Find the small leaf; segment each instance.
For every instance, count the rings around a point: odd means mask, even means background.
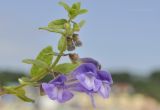
[[[65,64],[60,64],[55,67],[54,70],[56,72],[64,73],[65,74],[69,73],[79,66],[79,64],[67,63],[63,63]]]
[[[78,24],[76,23],[74,23],[73,26],[73,31],[80,31],[80,28]]]
[[[34,61],[36,60],[30,59],[25,59],[21,62],[28,64],[34,64]]]
[[[25,90],[21,88],[15,90],[16,92],[16,96],[20,98],[22,100],[28,102],[34,102],[34,100],[29,98],[25,95]]]
[[[21,77],[23,78],[19,78],[18,80],[20,84],[25,84],[35,86],[37,86],[38,83],[33,81],[27,77]]]
[[[83,14],[87,13],[89,11],[86,9],[81,9],[78,14],[80,15]]]
[[[38,29],[42,30],[46,30],[50,32],[53,32],[63,34],[63,31],[60,29],[54,29],[47,27],[41,27]]]
[[[34,76],[32,76],[32,80],[34,81],[38,81],[42,79],[48,74],[48,70],[44,69],[43,69],[39,72],[40,73]]]
[[[76,2],[78,3],[74,3],[72,6],[72,9],[80,10],[81,4],[80,2]]]
[[[22,63],[31,64],[32,64],[38,67],[44,68],[48,68],[48,64],[45,62],[40,60],[26,59],[22,61],[24,62]]]
[[[21,95],[17,94],[17,98],[18,97],[22,100],[26,102],[35,102],[33,99],[29,98],[26,96],[25,95]]]
[[[84,26],[85,22],[85,20],[81,20],[83,21],[80,21],[79,26],[81,28]]]
[[[73,9],[70,9],[69,13],[69,17],[72,19],[73,19],[77,16],[79,11],[75,9],[71,8]]]
[[[48,28],[55,30],[56,28],[57,30],[60,29],[64,29],[64,25],[58,25],[50,24],[49,23]]]
[[[37,60],[38,60],[45,62],[49,67],[51,65],[53,57],[53,55],[46,55],[49,53],[53,53],[52,47],[51,46],[47,46],[49,47],[44,48],[39,54],[36,59]],[[47,69],[39,67],[35,65],[33,65],[31,69],[31,72],[30,73],[32,77],[36,76],[40,74],[44,74],[42,73],[47,71],[45,70]]]
[[[10,94],[16,94],[15,87],[16,86],[9,86],[7,87],[3,87],[3,88],[5,92],[5,93]]]
[[[33,82],[29,79],[25,77],[21,77],[23,78],[19,78],[18,80],[20,84],[26,84],[31,83]]]
[[[56,20],[55,20],[49,23],[48,26],[49,28],[56,29],[64,29],[64,24],[68,22],[67,21],[66,19],[58,19]]]
[[[59,5],[63,6],[65,10],[69,12],[70,8],[67,4],[63,2],[59,2]]]
[[[58,50],[60,51],[63,50],[61,49],[66,50],[66,38],[63,36],[62,36],[58,43]]]
[[[67,21],[66,19],[58,19],[56,20],[55,20],[49,23],[49,24],[58,25],[62,25],[68,22]]]
[[[66,30],[70,30],[71,28],[71,27],[70,23],[65,23],[64,26]]]
[[[29,102],[34,102],[34,100],[29,98],[25,95],[25,90],[21,88],[18,88],[17,90],[16,86],[10,86],[8,87],[4,87],[4,89],[7,94],[11,94],[15,95],[24,101]]]

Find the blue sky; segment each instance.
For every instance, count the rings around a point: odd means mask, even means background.
[[[77,20],[81,19],[85,19],[87,22],[84,28],[81,30],[80,35],[84,45],[76,51],[80,54],[81,57],[92,57],[100,61],[104,68],[112,70],[125,70],[138,71],[144,73],[151,71],[160,67],[160,6],[159,8],[160,0],[96,0],[91,2],[90,0],[78,0],[82,2],[82,7],[86,8],[90,11],[88,14],[80,16]],[[43,31],[38,30],[38,27],[47,25],[48,22],[58,18],[62,18],[67,16],[66,12],[57,4],[59,0],[1,0],[0,3],[0,68],[5,68],[27,70],[29,69],[29,66],[21,63],[22,59],[29,58],[34,58],[37,53],[44,47],[48,45],[53,45],[55,48],[58,37],[56,34],[50,33]],[[73,3],[73,0],[65,0],[69,3]]]

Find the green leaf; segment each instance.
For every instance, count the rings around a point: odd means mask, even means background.
[[[83,20],[79,22],[79,27],[82,28],[84,26],[85,22],[85,20]]]
[[[34,100],[29,98],[25,95],[25,90],[21,88],[18,89],[14,91],[16,91],[16,96],[20,98],[22,100],[28,102],[34,102]]]
[[[49,23],[48,26],[49,28],[54,29],[64,29],[64,24],[68,22],[67,21],[66,19],[58,19],[56,20],[55,20]]]
[[[35,60],[31,59],[25,59],[21,62],[28,64],[34,64],[35,62]]]
[[[21,88],[18,88],[17,90],[16,86],[11,86],[9,87],[4,87],[5,91],[7,94],[11,94],[15,95],[24,101],[29,102],[34,102],[34,100],[29,98],[25,95],[25,90]]]
[[[40,60],[26,59],[22,61],[24,62],[22,63],[31,64],[32,64],[38,67],[43,68],[48,68],[48,64],[45,62]]]
[[[55,30],[56,28],[57,30],[60,29],[64,29],[64,25],[58,25],[50,24],[49,23],[48,28]]]
[[[19,83],[23,85],[24,84],[28,85],[37,86],[38,83],[31,80],[31,79],[27,77],[23,77],[18,79]]]
[[[79,11],[75,9],[71,8],[73,9],[70,9],[69,13],[69,17],[72,19],[73,19],[77,16]]]
[[[70,8],[65,2],[59,2],[59,5],[63,6],[66,11],[69,12]]]
[[[5,92],[5,93],[10,94],[16,94],[15,87],[16,86],[9,86],[7,87],[3,87],[3,88]]]
[[[87,13],[89,11],[86,9],[81,9],[78,14],[80,15],[83,14]]]
[[[73,31],[80,31],[80,28],[78,24],[76,23],[74,23],[73,26]]]
[[[29,78],[25,77],[21,77],[23,78],[19,78],[18,80],[20,84],[25,84],[32,83],[32,82]]]
[[[25,95],[21,95],[17,94],[17,98],[18,97],[22,100],[26,102],[35,102],[33,99],[29,98],[26,96]]]
[[[71,29],[71,27],[70,23],[65,23],[64,26],[67,31]]]
[[[61,49],[66,50],[66,46],[67,46],[66,42],[66,38],[63,36],[62,36],[59,41],[58,44],[58,50],[60,51],[63,50]]]
[[[55,67],[54,70],[56,72],[58,72],[66,74],[71,72],[79,66],[79,64],[67,63],[63,63],[65,64],[60,64]]]
[[[38,60],[45,62],[49,67],[51,65],[53,57],[53,55],[47,55],[48,53],[52,53],[53,51],[51,46],[47,46],[49,47],[44,48],[39,54],[36,59],[37,60]],[[44,68],[39,67],[35,65],[33,65],[31,69],[30,75],[33,76],[31,77],[38,76],[40,74],[44,74],[45,71],[46,73],[46,69]]]
[[[81,3],[80,2],[76,2],[78,3],[74,3],[72,6],[72,9],[80,10],[81,6]]]
[[[49,71],[45,69],[43,69],[39,72],[40,73],[34,76],[32,76],[32,80],[34,81],[38,81],[42,79],[47,75]]]
[[[55,29],[47,27],[41,27],[38,29],[42,30],[46,30],[50,32],[53,32],[63,34],[63,31],[60,29]]]
[[[55,20],[49,23],[49,25],[63,25],[68,22],[67,21],[66,19],[58,19],[56,20]]]

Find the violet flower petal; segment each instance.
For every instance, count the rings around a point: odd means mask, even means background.
[[[48,96],[50,99],[55,100],[57,99],[58,91],[57,87],[55,85],[51,84],[44,83],[43,82],[42,87],[44,91]]]
[[[84,73],[90,72],[91,74],[95,75],[95,74],[97,70],[95,65],[91,63],[84,63],[86,64],[82,64],[72,72],[72,75],[75,76],[79,74]]]
[[[96,79],[94,76],[90,76],[86,74],[88,73],[84,74],[77,75],[77,78],[79,81],[86,89],[96,91],[100,88],[101,84],[102,84],[100,80]]]
[[[70,90],[80,92],[89,93],[89,89],[88,91],[82,84],[78,83],[75,83],[69,86]]]
[[[65,75],[63,75],[63,74],[59,76],[49,82],[50,84],[54,84],[59,85],[64,84],[64,83],[67,79]]]
[[[100,80],[108,82],[109,84],[113,84],[113,81],[110,73],[105,71],[97,71],[98,77]]]
[[[62,103],[63,103],[71,99],[71,97],[72,99],[74,95],[72,95],[74,94],[66,90],[64,90],[62,94],[62,99],[58,101]]]
[[[65,84],[65,82],[67,79],[65,75],[61,75],[59,76],[55,79],[51,81],[48,83],[42,83],[42,87],[44,91],[48,96],[49,98],[53,100],[57,100],[58,102],[63,103],[69,100],[73,97],[73,94],[70,92]]]
[[[104,98],[108,98],[109,96],[110,91],[111,89],[109,84],[103,83],[101,87],[100,88],[99,92],[98,93]]]
[[[79,62],[80,61],[83,63],[91,63],[95,65],[98,69],[101,69],[101,66],[99,62],[92,58],[79,58]]]

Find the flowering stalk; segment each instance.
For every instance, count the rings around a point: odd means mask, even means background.
[[[87,94],[91,97],[91,100],[94,106],[94,97],[93,99],[94,94],[98,94],[104,98],[108,98],[109,97],[110,89],[111,84],[113,83],[112,78],[109,72],[103,71],[102,72],[100,63],[92,58],[79,58],[78,54],[74,53],[70,53],[70,51],[72,51],[81,46],[82,46],[82,42],[81,41],[78,33],[83,25],[84,25],[85,21],[83,20],[78,23],[74,20],[76,17],[87,12],[87,10],[85,9],[81,9],[81,5],[79,2],[75,3],[71,6],[70,6],[63,2],[59,2],[60,5],[64,7],[64,8],[68,13],[68,20],[66,19],[59,19],[51,21],[46,27],[41,27],[38,29],[44,30],[48,30],[46,31],[57,33],[61,35],[61,37],[58,43],[58,48],[59,52],[54,52],[51,45],[43,49],[42,50],[35,59],[27,59],[23,60],[24,63],[31,64],[32,66],[30,72],[30,77],[23,77],[19,79],[19,81],[20,85],[16,86],[0,87],[0,95],[8,94],[12,94],[27,102],[33,102],[34,100],[29,98],[25,95],[25,91],[22,87],[29,86],[39,87],[41,92],[44,92],[49,98],[53,100],[57,100],[58,102],[63,103],[69,100],[74,96],[73,91],[86,93]],[[72,62],[59,64],[60,59],[64,56],[69,56],[69,57],[71,61]],[[46,81],[48,82],[43,81],[44,78],[50,74],[53,75],[52,80]],[[52,58],[56,56],[55,60]],[[68,53],[67,54],[64,52],[68,51]]]

